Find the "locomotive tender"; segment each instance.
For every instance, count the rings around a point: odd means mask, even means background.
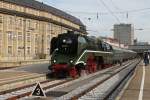
[[[99,38],[91,37],[84,35],[78,34],[72,31],[67,31],[69,32],[58,35],[58,37],[56,37],[52,38],[51,43],[51,51],[50,49],[51,56],[51,60],[49,68],[55,76],[60,77],[64,77],[68,76],[75,77],[78,75],[80,75],[82,70],[86,70],[88,74],[89,73],[92,73],[96,71],[104,68],[109,67],[116,63],[121,63],[124,61],[135,58],[136,54],[136,53],[130,50],[124,49],[117,47],[115,47],[107,43],[106,43]]]

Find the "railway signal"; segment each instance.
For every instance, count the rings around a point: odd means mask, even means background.
[[[41,87],[40,83],[37,83],[35,88],[31,95],[32,96],[42,97],[46,97],[46,96],[42,88]]]

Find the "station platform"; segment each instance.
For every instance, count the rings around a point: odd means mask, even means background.
[[[23,79],[30,76],[37,75],[39,75],[37,73],[33,73],[21,71],[14,71],[8,70],[10,71],[0,71],[0,86],[3,85],[4,85],[13,81],[15,81]]]
[[[142,60],[141,62],[138,66],[136,70],[134,75],[133,76],[129,81],[122,92],[119,95],[116,100],[150,100],[150,65],[145,66]]]
[[[15,88],[24,86],[29,84],[33,84],[40,81],[46,80],[46,75],[44,74],[46,74],[48,70],[48,66],[47,68],[48,64],[46,63],[44,64],[36,64],[23,66],[16,68],[9,69],[5,70],[0,70],[0,92],[13,89]]]

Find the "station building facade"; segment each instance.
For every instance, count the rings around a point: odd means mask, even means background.
[[[86,33],[86,29],[85,27],[81,21],[75,17],[55,8],[39,2],[34,0],[0,0],[0,61],[5,60],[5,61],[12,60],[19,60],[40,59],[45,59],[49,57],[50,44],[50,40],[54,37],[55,37],[59,34],[69,31],[76,31],[82,34],[88,34]]]

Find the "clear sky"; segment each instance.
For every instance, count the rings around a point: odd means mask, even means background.
[[[77,17],[78,18],[85,24],[90,35],[100,36],[104,36],[113,37],[113,32],[110,30],[113,29],[113,24],[124,23],[130,23],[134,25],[135,31],[135,37],[133,38],[137,38],[140,41],[146,41],[150,43],[150,0],[37,0],[39,1],[54,7],[59,9],[65,11],[70,14]],[[141,29],[141,28],[145,30],[138,30],[136,29]],[[116,13],[118,12],[124,12],[122,13]]]

